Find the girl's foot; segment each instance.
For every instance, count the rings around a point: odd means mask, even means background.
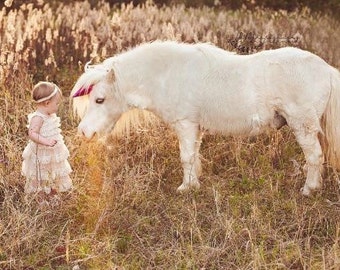
[[[58,191],[57,193],[57,190],[52,188],[49,194],[50,197],[52,197],[56,195],[57,195]]]
[[[61,201],[61,199],[56,189],[51,189],[51,192],[49,194],[49,201],[52,206],[56,206],[60,205]]]
[[[46,201],[47,197],[46,199],[46,193],[43,191],[39,191],[36,195],[36,200],[39,204],[45,201]]]

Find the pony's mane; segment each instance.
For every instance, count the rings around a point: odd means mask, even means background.
[[[103,79],[107,73],[109,69],[109,67],[105,67],[104,65],[100,64],[98,65],[94,65],[86,69],[84,73],[80,76],[73,88],[70,95],[71,97],[81,88],[87,88]],[[83,118],[84,115],[87,109],[89,102],[88,95],[84,95],[76,98],[73,98],[72,103],[73,101],[73,110],[75,114],[81,118]]]

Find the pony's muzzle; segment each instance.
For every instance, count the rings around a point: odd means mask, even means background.
[[[96,132],[87,130],[83,129],[85,128],[78,127],[78,134],[84,137],[89,140],[93,139],[96,135]]]

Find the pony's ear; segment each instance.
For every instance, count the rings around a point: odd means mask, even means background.
[[[116,80],[116,78],[115,73],[113,69],[111,69],[108,71],[108,75],[107,73],[106,78],[107,82],[112,83]]]
[[[87,87],[82,86],[82,87],[75,92],[72,97],[73,97],[73,98],[82,96],[90,94],[93,89],[94,84],[92,84]]]

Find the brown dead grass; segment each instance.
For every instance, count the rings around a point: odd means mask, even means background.
[[[84,63],[91,58],[100,60],[140,43],[157,39],[174,39],[187,42],[208,41],[224,48],[242,53],[248,53],[264,49],[292,45],[311,50],[321,56],[334,66],[340,68],[339,23],[329,17],[311,13],[307,10],[297,13],[240,10],[235,12],[209,9],[187,9],[181,6],[158,8],[151,3],[141,7],[124,6],[113,11],[104,3],[92,10],[87,2],[60,5],[56,11],[46,5],[37,10],[26,4],[20,10],[0,11],[0,160],[0,269],[7,269],[116,269],[340,269],[340,221],[340,199],[338,174],[328,167],[322,190],[310,198],[301,197],[299,190],[304,181],[303,156],[291,132],[287,128],[250,139],[233,138],[221,136],[205,136],[202,145],[203,174],[201,179],[202,189],[179,195],[174,191],[181,182],[182,173],[177,140],[173,131],[161,123],[151,126],[143,126],[127,135],[118,138],[110,137],[104,144],[84,141],[76,135],[77,120],[71,114],[67,96]],[[40,207],[32,196],[25,196],[23,192],[24,179],[20,176],[21,154],[27,141],[26,130],[26,115],[33,109],[28,91],[36,81],[43,79],[54,80],[64,90],[65,102],[60,111],[65,139],[71,153],[75,191],[62,196],[61,204],[53,207]]]

